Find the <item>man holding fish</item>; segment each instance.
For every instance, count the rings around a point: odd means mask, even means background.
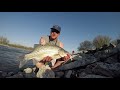
[[[51,29],[50,35],[41,37],[39,43],[40,45],[44,45],[49,44],[58,46],[62,48],[64,47],[63,43],[58,40],[59,34],[60,36],[61,28],[61,27],[57,25],[54,25]],[[45,65],[46,62],[51,62],[52,64],[51,69],[54,69],[59,66],[64,62],[68,61],[70,58],[70,54],[65,55],[67,56],[61,57],[61,58],[57,60],[53,60],[52,57],[48,56],[44,57],[43,60],[36,63],[36,67],[39,68],[44,65]]]

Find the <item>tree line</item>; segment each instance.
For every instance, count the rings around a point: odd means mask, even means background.
[[[113,40],[112,39],[112,38],[108,36],[104,35],[99,35],[95,37],[92,41],[86,40],[80,43],[78,49],[77,47],[78,51],[83,50],[97,49],[96,48],[98,49],[102,47],[104,45],[109,45],[111,43],[115,45],[117,45],[117,41],[120,40],[120,35],[117,39]]]

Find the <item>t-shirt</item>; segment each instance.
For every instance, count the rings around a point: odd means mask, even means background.
[[[48,35],[46,36],[42,36],[43,39],[44,37],[46,44],[50,43],[48,44],[60,46],[60,41],[58,39],[52,40],[50,40]]]

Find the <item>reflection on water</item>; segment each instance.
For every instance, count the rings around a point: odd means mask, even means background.
[[[19,67],[19,61],[20,59],[18,57],[25,54],[31,52],[26,50],[10,47],[2,46],[0,46],[0,71],[14,72],[18,72],[19,70],[18,65]],[[29,67],[33,65],[32,62],[32,61],[29,62],[25,65],[28,67]]]

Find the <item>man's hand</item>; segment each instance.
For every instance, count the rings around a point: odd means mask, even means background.
[[[52,60],[52,57],[48,56],[46,57],[44,57],[42,61],[44,62],[48,62]]]
[[[70,54],[67,54],[67,56],[65,56],[62,58],[65,62],[69,60],[70,58]]]

